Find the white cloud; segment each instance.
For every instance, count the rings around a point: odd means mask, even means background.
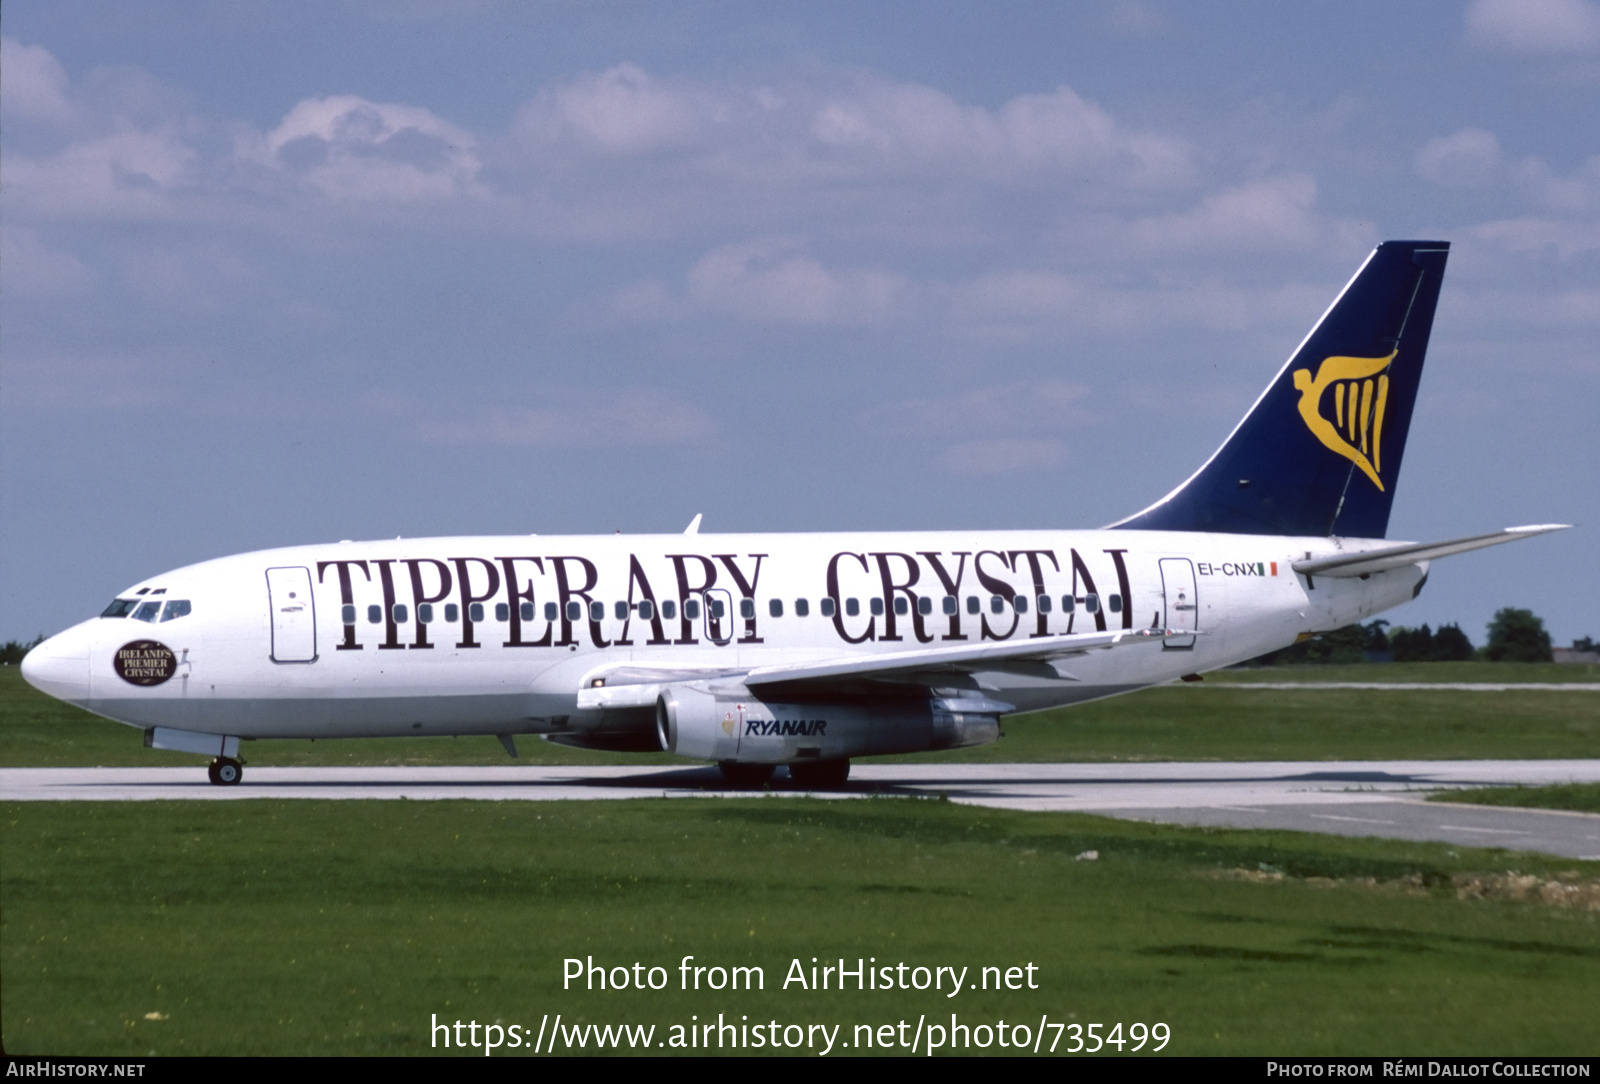
[[[172,197],[177,191],[192,187],[198,180],[199,155],[170,125],[150,130],[126,129],[81,140],[54,154],[34,157],[18,154],[9,155],[6,167],[7,189],[26,207],[50,218],[92,219],[102,217],[166,217],[180,212]]]
[[[730,86],[656,77],[630,63],[544,90],[521,110],[505,145],[507,161],[546,177],[580,176],[594,158],[660,159],[637,167],[646,173],[588,177],[599,189],[660,190],[696,182],[706,199],[725,212],[729,200],[772,199],[773,192],[842,189],[894,178],[925,186],[964,179],[1006,184],[1068,184],[1071,192],[1094,186],[1099,192],[1146,191],[1193,182],[1194,150],[1185,139],[1120,127],[1108,112],[1063,86],[1050,93],[1018,95],[995,109],[961,103],[935,88],[853,72],[811,72],[786,84]]]
[[[938,458],[941,466],[949,472],[963,476],[984,476],[1046,470],[1059,466],[1067,460],[1067,447],[1061,440],[1053,438],[998,438],[963,442],[948,449]]]
[[[557,390],[540,393],[540,407],[500,407],[451,410],[446,417],[430,417],[431,409],[412,404],[374,403],[380,413],[400,412],[417,415],[416,428],[423,441],[452,445],[490,445],[520,447],[569,447],[606,448],[685,445],[699,442],[712,435],[713,425],[708,413],[670,389],[627,389]]]
[[[1133,37],[1142,37],[1158,35],[1173,30],[1174,24],[1170,17],[1154,5],[1143,0],[1112,0],[1107,5],[1102,20],[1103,25],[1112,32]]]
[[[375,102],[350,94],[299,101],[262,143],[261,156],[274,167],[299,178],[322,193],[336,199],[412,201],[481,194],[477,180],[480,164],[473,136],[423,108]]]
[[[110,355],[80,356],[59,354],[8,359],[8,395],[14,404],[51,413],[84,413],[104,411],[135,411],[174,404],[182,399],[182,385],[169,366],[153,359]]]
[[[1469,126],[1452,135],[1432,139],[1417,152],[1414,163],[1417,172],[1426,179],[1442,184],[1465,187],[1481,186],[1495,180],[1502,161],[1501,147],[1492,132]]]
[[[93,271],[73,255],[51,249],[41,240],[35,230],[7,224],[0,228],[0,275],[4,275],[1,290],[39,296],[80,293],[90,288],[96,277]]]
[[[166,217],[174,213],[173,193],[194,186],[201,157],[185,140],[186,119],[171,112],[169,99],[142,73],[116,69],[96,73],[87,96],[101,105],[94,111],[84,105],[63,67],[46,49],[0,38],[0,88],[7,122],[18,119],[46,124],[70,140],[43,152],[8,147],[4,173],[10,212],[33,212],[47,218]]]
[[[1476,0],[1466,15],[1468,39],[1483,47],[1526,53],[1582,53],[1600,50],[1600,6],[1589,0]]]
[[[41,122],[61,128],[73,127],[78,121],[78,111],[69,98],[70,82],[65,70],[50,52],[42,47],[25,45],[9,37],[0,37],[0,105],[8,121],[18,119]]]
[[[1515,179],[1529,195],[1542,206],[1553,212],[1572,214],[1600,211],[1600,156],[1593,156],[1570,174],[1562,175],[1549,168],[1542,160],[1530,158],[1518,164],[1514,172]]]
[[[688,274],[689,297],[704,309],[735,314],[747,320],[803,324],[880,323],[895,315],[897,301],[907,290],[902,276],[872,269],[830,271],[793,241],[759,240],[719,247],[701,258]]]
[[[1324,229],[1313,211],[1318,185],[1308,174],[1294,173],[1253,181],[1207,195],[1191,210],[1144,218],[1132,224],[1132,236],[1143,246],[1168,250],[1202,248],[1262,248],[1307,247],[1324,238]]]
[[[624,63],[597,74],[588,74],[540,96],[521,111],[517,124],[523,135],[535,137],[540,143],[557,143],[568,137],[609,154],[636,155],[693,142],[704,126],[727,108],[709,94],[661,84],[636,65]]]
[[[1519,335],[1531,328],[1543,334],[1558,328],[1572,329],[1600,327],[1600,286],[1575,286],[1564,289],[1529,289],[1525,287],[1493,288],[1470,286],[1463,289],[1453,304],[1456,317],[1470,327],[1492,326],[1502,330],[1514,328]]]
[[[1033,433],[1065,430],[1084,416],[1078,404],[1090,394],[1087,386],[1067,381],[1031,381],[979,388],[944,396],[910,399],[882,405],[861,415],[866,427],[896,435],[941,438],[987,430],[1003,430],[1010,433]]]
[[[1019,94],[996,110],[961,104],[939,90],[916,84],[861,80],[846,93],[834,93],[815,113],[809,127],[812,138],[834,158],[843,158],[866,170],[929,171],[1013,181],[1048,177],[1077,179],[1083,171],[1141,186],[1164,186],[1189,183],[1194,173],[1191,148],[1180,139],[1123,131],[1106,111],[1064,86],[1049,94]]]

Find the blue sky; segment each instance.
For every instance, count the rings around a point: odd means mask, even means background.
[[[1404,624],[1460,622],[1476,643],[1495,608],[1532,607],[1561,642],[1600,632],[1595,526],[1600,517],[1600,5],[1592,0],[1479,0],[1468,4],[860,3],[96,2],[7,0],[0,35],[0,639],[53,632],[90,614],[131,580],[208,557],[283,544],[394,535],[675,531],[704,511],[707,531],[1099,526],[1149,504],[1206,458],[1371,248],[1384,237],[1442,237],[1454,246],[1389,535],[1440,539],[1529,522],[1578,522],[1581,530],[1440,563],[1420,601],[1385,616]]]

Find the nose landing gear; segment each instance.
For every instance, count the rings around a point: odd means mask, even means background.
[[[213,785],[229,786],[238,784],[242,777],[242,764],[239,760],[229,757],[219,757],[212,760],[208,768],[208,778]]]

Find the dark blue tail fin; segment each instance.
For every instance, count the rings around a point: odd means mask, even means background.
[[[1205,465],[1174,492],[1143,511],[1112,526],[1117,528],[1308,536],[1384,538],[1449,248],[1445,241],[1388,241],[1379,245],[1231,435]]]

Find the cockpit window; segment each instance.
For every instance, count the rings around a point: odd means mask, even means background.
[[[167,601],[161,619],[162,623],[186,616],[191,612],[191,604],[189,600],[173,599]]]
[[[162,605],[159,600],[143,601],[132,615],[133,619],[153,623],[157,621]]]
[[[114,600],[100,616],[107,618],[123,618],[128,616],[139,603],[137,599],[123,599],[119,598]]]

